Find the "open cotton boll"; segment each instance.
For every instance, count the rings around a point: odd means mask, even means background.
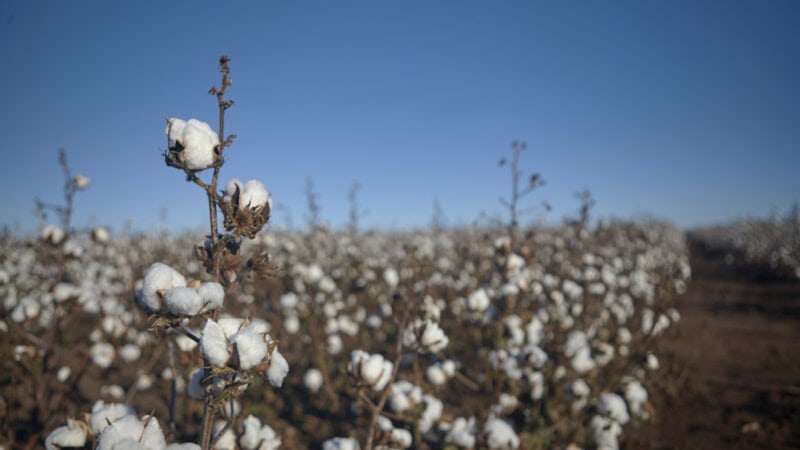
[[[200,313],[204,303],[202,298],[196,290],[188,287],[179,286],[171,289],[167,292],[164,298],[164,303],[168,311],[174,315],[183,316],[194,316]]]
[[[177,143],[183,146],[183,150],[180,151],[180,158],[188,170],[200,170],[205,169],[214,164],[216,157],[216,148],[219,143],[218,136],[211,128],[209,124],[195,119],[190,119],[185,124],[180,131],[180,135],[174,136]],[[172,130],[170,130],[170,136],[172,141]]]
[[[280,353],[276,347],[272,352],[269,366],[266,372],[270,384],[275,387],[281,387],[284,379],[288,373],[289,369],[289,366],[287,361],[281,353]]]
[[[52,431],[47,437],[45,441],[45,448],[48,450],[58,450],[62,448],[80,448],[85,446],[88,431],[87,427],[84,423],[68,419],[66,426],[59,427]]]
[[[223,305],[225,294],[224,288],[220,283],[214,282],[205,282],[197,288],[197,293],[200,297],[204,305],[203,307],[203,311],[211,311],[219,308]]]
[[[102,432],[108,425],[108,423],[113,422],[122,417],[135,413],[134,409],[129,405],[118,403],[106,403],[99,399],[93,406],[89,422],[92,433],[96,435]]]
[[[96,342],[91,348],[90,353],[91,351],[92,362],[99,367],[105,369],[111,366],[115,355],[115,351],[112,344],[103,342]]]
[[[468,297],[467,304],[468,308],[472,311],[480,312],[484,311],[489,307],[490,303],[490,299],[486,289],[482,288],[475,291]]]
[[[216,442],[212,448],[216,450],[236,450],[236,435],[234,431],[231,427],[226,427],[226,421],[218,420],[213,425],[212,441],[216,440]]]
[[[255,450],[260,442],[261,421],[252,415],[248,415],[242,423],[240,427],[240,433],[239,444],[242,449],[247,450]]]
[[[590,426],[593,432],[594,440],[598,450],[619,450],[618,440],[617,439],[622,430],[620,424],[613,420],[596,414],[590,421]]]
[[[519,439],[511,426],[507,422],[497,419],[490,419],[484,426],[484,433],[486,437],[486,444],[491,449],[500,449],[507,450],[519,448]]]
[[[455,445],[462,448],[473,448],[475,445],[477,431],[475,424],[475,418],[466,419],[462,417],[457,417],[447,429],[446,427],[447,433],[443,442]]]
[[[261,210],[268,205],[271,210],[271,198],[269,193],[265,188],[262,182],[257,180],[248,180],[244,187],[244,190],[240,197],[240,207],[255,210]]]
[[[161,300],[158,294],[159,291],[167,291],[173,288],[186,286],[186,281],[184,277],[171,267],[162,263],[158,262],[151,265],[145,273],[142,288],[138,297],[140,303],[150,312],[157,312],[161,310]]]
[[[147,449],[163,449],[166,447],[166,443],[163,431],[158,421],[154,416],[147,415],[142,417],[141,421],[144,425],[144,431],[138,441]]]
[[[360,449],[358,441],[354,438],[344,437],[336,437],[323,442],[322,449],[325,450],[358,450]]]
[[[619,395],[611,393],[604,393],[599,396],[597,408],[599,413],[607,416],[614,420],[621,425],[626,424],[630,419],[625,401]]]
[[[257,366],[267,356],[268,350],[264,335],[253,332],[249,328],[236,334],[233,338],[233,343],[235,346],[238,357],[240,369],[247,370]]]
[[[225,367],[231,355],[228,346],[228,342],[222,327],[216,322],[212,320],[207,320],[206,324],[203,330],[200,342],[201,351],[204,357],[213,365],[219,367]]]
[[[140,420],[133,414],[129,414],[111,423],[102,431],[98,437],[96,450],[113,450],[117,448],[145,448],[143,445],[138,447],[130,445],[138,443],[140,438],[144,432],[144,427]],[[164,444],[160,449],[165,447]]]
[[[306,388],[310,390],[313,393],[317,393],[321,387],[323,382],[323,377],[322,373],[319,369],[313,368],[309,368],[306,372],[303,378],[303,382]]]

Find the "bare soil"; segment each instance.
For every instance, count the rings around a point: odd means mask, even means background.
[[[649,425],[624,431],[622,445],[626,449],[800,449],[800,281],[771,276],[766,268],[726,265],[724,254],[692,243],[692,259],[693,279],[687,292],[677,301],[682,317],[675,339],[664,339],[657,344],[663,370],[670,373],[668,385],[651,393],[655,414]]]

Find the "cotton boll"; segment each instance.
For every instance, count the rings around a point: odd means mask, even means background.
[[[272,352],[269,368],[266,370],[267,377],[271,385],[275,387],[281,387],[284,379],[288,373],[289,369],[289,366],[287,361],[281,353],[280,353],[276,347]]]
[[[225,367],[231,355],[228,347],[228,343],[222,327],[216,322],[212,320],[208,320],[203,330],[200,342],[201,351],[204,357],[213,365],[219,367]]]
[[[58,450],[65,447],[80,448],[85,446],[88,431],[87,427],[84,423],[68,419],[66,426],[59,427],[52,431],[47,437],[45,441],[45,448],[48,450]]]
[[[390,433],[390,439],[401,448],[407,448],[411,447],[413,441],[411,433],[407,430],[400,428],[393,428]]]
[[[140,303],[147,310],[151,312],[158,312],[161,308],[161,299],[158,294],[159,290],[164,292],[176,287],[186,287],[186,280],[182,275],[166,264],[160,263],[153,263],[145,273],[142,289],[137,297]]]
[[[267,205],[271,210],[271,199],[269,193],[261,182],[257,180],[250,180],[244,185],[244,190],[240,197],[240,207],[258,211],[263,210]]]
[[[445,384],[448,380],[448,378],[444,371],[440,366],[436,365],[432,365],[427,368],[426,372],[426,376],[428,380],[431,384],[439,386]]]
[[[303,382],[306,388],[313,393],[317,393],[321,387],[323,383],[323,375],[321,371],[315,368],[311,368],[306,371],[303,378]]]
[[[233,336],[241,330],[244,324],[244,319],[240,318],[226,317],[222,317],[217,322],[222,329],[226,337]]]
[[[486,444],[491,449],[515,449],[519,447],[519,438],[509,424],[504,421],[497,419],[488,420],[484,427],[484,433],[486,436]]]
[[[131,446],[133,444],[139,443],[139,439],[143,434],[144,430],[144,426],[134,414],[129,414],[113,422],[104,429],[98,437],[96,450],[114,450],[117,448],[146,448],[140,445],[139,447]]]
[[[123,360],[127,362],[131,362],[135,361],[139,359],[141,355],[141,349],[137,346],[133,344],[126,344],[121,348],[120,352],[120,356]]]
[[[472,311],[483,312],[489,307],[490,303],[490,299],[488,294],[485,289],[481,288],[473,292],[468,298],[467,303],[468,308]]]
[[[164,303],[168,311],[174,315],[183,316],[193,316],[198,314],[201,310],[203,306],[203,300],[196,290],[191,288],[179,286],[171,289],[167,292],[164,298]]]
[[[194,119],[189,119],[183,126],[176,130],[174,126],[168,128],[170,138],[170,142],[174,141],[184,147],[179,152],[179,158],[188,170],[202,170],[207,168],[214,164],[216,160],[216,148],[219,143],[218,137],[207,123]],[[180,131],[180,133],[172,133],[174,131]]]
[[[648,394],[645,388],[637,380],[631,380],[625,384],[624,391],[625,399],[630,407],[631,413],[640,417],[645,418],[649,416],[646,411],[643,410],[643,405],[648,401]]]
[[[219,308],[223,305],[225,294],[224,288],[220,283],[214,282],[204,282],[201,286],[197,288],[197,292],[201,299],[204,306],[202,310],[205,311],[211,311]]]
[[[466,419],[462,417],[457,417],[447,430],[447,433],[445,437],[445,443],[450,443],[462,448],[473,448],[475,445],[477,430],[475,424],[475,418]]]
[[[142,422],[144,425],[144,430],[139,441],[146,449],[163,449],[166,447],[166,443],[163,431],[158,421],[154,416],[147,415],[142,418]]]
[[[339,354],[342,350],[344,345],[341,337],[337,334],[333,334],[328,336],[326,340],[327,342],[327,349],[329,354],[334,355]]]
[[[102,432],[107,427],[109,422],[113,422],[122,417],[135,413],[134,409],[128,405],[117,403],[106,403],[100,400],[93,405],[91,415],[89,420],[91,432],[96,435]]]
[[[258,365],[268,353],[268,349],[263,335],[247,330],[243,330],[235,335],[233,340],[238,356],[240,369],[248,370]]]
[[[257,418],[249,414],[242,423],[239,429],[240,431],[239,445],[245,450],[255,450],[259,445],[261,441],[260,435],[261,427],[261,421]]]
[[[96,342],[91,348],[90,353],[91,351],[92,362],[99,367],[106,369],[111,366],[115,355],[115,351],[113,345],[103,342]]]
[[[353,438],[340,437],[336,437],[323,442],[322,450],[359,450],[359,445],[357,440]]]
[[[285,318],[284,323],[284,327],[289,334],[295,334],[299,331],[300,327],[300,320],[296,315],[292,314]]]
[[[597,415],[591,419],[590,426],[593,432],[594,440],[598,450],[619,450],[618,440],[617,439],[622,430],[620,425],[615,421],[605,417]]]
[[[599,396],[597,408],[599,413],[609,417],[621,425],[626,424],[630,419],[625,401],[619,395],[611,393],[604,393]]]
[[[64,382],[70,377],[71,373],[71,368],[68,366],[63,366],[58,370],[57,374],[57,378],[60,382]]]
[[[654,371],[659,369],[660,366],[658,358],[652,353],[648,353],[646,357],[646,361],[645,366],[648,370]]]
[[[396,270],[392,268],[386,268],[383,274],[383,278],[390,290],[394,290],[398,286],[399,280],[399,276]]]
[[[216,438],[216,443],[212,448],[215,450],[236,450],[236,434],[232,428],[226,428],[226,422],[222,420],[217,420],[213,426],[212,441]],[[221,431],[225,429],[224,433]]]
[[[120,386],[115,384],[115,385],[106,386],[102,386],[100,390],[100,394],[105,397],[109,397],[115,400],[121,400],[125,395],[124,389]]]

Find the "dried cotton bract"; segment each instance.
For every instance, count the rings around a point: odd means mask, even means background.
[[[220,206],[224,216],[224,226],[229,230],[240,236],[246,236],[252,239],[263,227],[269,220],[272,207],[271,195],[265,188],[262,182],[255,180],[249,180],[243,185],[239,179],[231,179],[226,185],[223,197]]]

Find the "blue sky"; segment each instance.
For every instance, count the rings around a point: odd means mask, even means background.
[[[0,117],[4,163],[0,169],[0,222],[33,231],[38,222],[31,212],[34,197],[58,202],[63,182],[57,162],[57,149],[66,148],[72,168],[91,177],[92,187],[77,197],[74,225],[103,224],[119,229],[127,220],[142,231],[154,228],[163,209],[171,229],[205,226],[204,194],[163,162],[165,116],[202,119],[216,127],[216,103],[207,89],[218,82],[217,59],[222,53],[232,56],[230,96],[236,103],[227,116],[227,131],[239,135],[228,153],[221,180],[260,178],[283,208],[274,215],[276,224],[286,224],[286,209],[299,226],[306,213],[304,187],[310,177],[321,195],[322,217],[337,227],[347,221],[347,191],[355,181],[363,186],[359,200],[370,213],[362,220],[368,226],[399,227],[427,225],[437,198],[450,224],[469,223],[484,213],[501,214],[498,198],[509,193],[508,172],[496,166],[515,138],[529,143],[522,168],[541,173],[547,184],[531,196],[529,204],[547,200],[555,208],[543,217],[554,222],[578,209],[573,192],[589,187],[597,200],[597,217],[658,216],[689,226],[784,210],[800,197],[800,3],[792,1],[593,1],[455,1],[161,2],[0,0],[0,85],[4,86]]]

